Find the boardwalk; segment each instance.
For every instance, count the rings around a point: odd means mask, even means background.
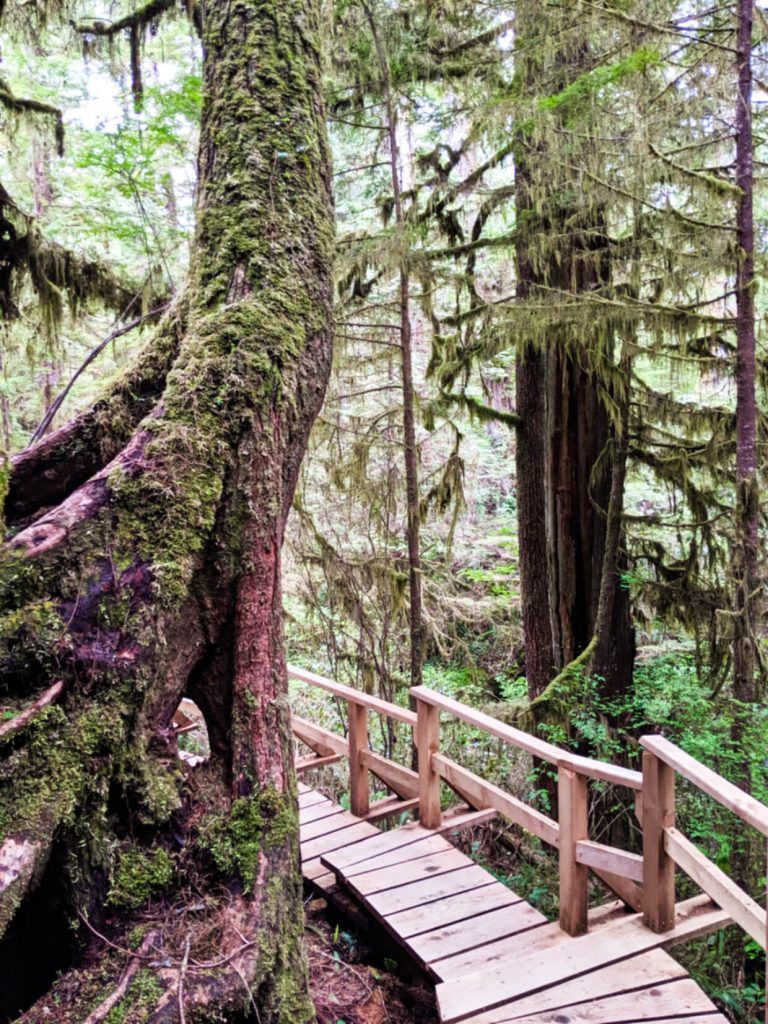
[[[643,737],[643,773],[570,754],[422,687],[416,689],[417,714],[295,668],[290,674],[329,691],[349,704],[348,733],[344,738],[294,716],[294,734],[310,752],[297,756],[299,772],[348,758],[351,812],[305,784],[300,785],[301,854],[305,881],[330,897],[343,895],[388,932],[435,984],[440,1019],[447,1024],[631,1024],[726,1024],[726,1019],[665,949],[735,922],[765,949],[766,913],[675,827],[675,774],[680,774],[768,837],[768,809],[660,737]],[[451,833],[499,814],[557,849],[560,863],[560,918],[555,924],[450,844]],[[556,766],[559,779],[559,821],[555,821],[440,754],[440,712],[450,714]],[[643,855],[591,841],[588,832],[589,780],[598,780],[634,793],[643,839]],[[368,746],[368,712],[392,718],[412,727],[419,752],[419,773],[375,754]],[[588,910],[588,874],[591,870],[619,899]],[[675,903],[675,868],[683,871],[704,891],[698,896]],[[417,820],[383,832],[374,823],[395,813],[403,821],[407,810],[419,811]],[[388,786],[391,795],[372,803],[368,787],[371,773]],[[464,802],[446,813],[441,808],[441,787],[448,785]]]
[[[305,786],[300,796],[302,850],[305,874],[319,890],[327,892],[338,884],[358,901],[435,981],[440,1015],[445,1022],[466,1020],[472,1024],[497,1024],[513,1020],[521,1024],[566,1024],[638,1021],[661,1022],[673,1017],[677,1024],[727,1024],[708,998],[660,946],[700,934],[723,922],[724,913],[698,899],[681,911],[673,936],[656,935],[643,927],[640,914],[626,914],[618,901],[593,913],[589,935],[574,939],[452,846],[444,836],[415,824],[384,833]]]

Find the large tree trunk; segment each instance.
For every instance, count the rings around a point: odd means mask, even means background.
[[[610,657],[592,658],[591,671],[604,677],[606,692],[623,692],[631,682],[634,648],[628,593],[621,588],[618,571],[603,582],[608,509],[612,475],[612,430],[604,399],[612,387],[599,375],[601,362],[615,362],[613,332],[609,321],[577,326],[566,321],[561,325],[550,315],[540,335],[520,342],[517,363],[517,467],[522,606],[529,697],[538,698],[552,677],[586,650],[594,638],[602,588],[614,634]],[[522,133],[515,146],[517,235],[516,259],[518,299],[553,303],[602,287],[611,277],[602,209],[573,196],[573,182],[557,178],[558,159],[548,159],[548,134],[541,132],[532,138]],[[557,37],[557,13],[543,25],[539,6],[525,3],[518,7],[517,31],[520,48],[518,75],[521,90],[534,96],[539,80],[545,78],[552,89],[563,89],[583,70],[588,52],[583,42],[571,41],[545,71],[542,66],[543,36],[549,31]]]
[[[43,990],[68,958],[47,957],[50,977],[22,978],[10,965],[9,948],[35,964],[51,914],[62,920],[82,911],[98,930],[123,929],[127,947],[131,922],[104,903],[142,906],[141,928],[152,934],[153,987],[142,986],[144,1021],[196,1020],[204,1013],[288,1024],[312,1019],[301,940],[301,878],[281,619],[280,552],[284,527],[309,429],[321,405],[330,365],[332,215],[320,76],[318,0],[238,0],[226,5],[210,1],[203,12],[204,98],[199,161],[198,223],[189,289],[159,333],[161,345],[133,374],[145,387],[116,389],[101,405],[18,460],[11,478],[10,516],[23,527],[6,545],[0,580],[0,704],[14,713],[28,706],[55,681],[63,681],[63,697],[0,738],[0,931],[0,1019],[10,1019]],[[185,694],[197,700],[206,718],[213,753],[184,787],[170,718]],[[59,982],[57,1001],[74,1018],[85,1020],[97,1002],[92,985]],[[47,469],[40,490],[32,467]]]

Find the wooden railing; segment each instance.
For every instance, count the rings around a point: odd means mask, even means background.
[[[560,925],[573,936],[587,931],[588,873],[590,869],[629,906],[641,912],[648,927],[659,933],[673,930],[675,919],[675,866],[679,867],[765,950],[766,946],[766,912],[675,828],[675,771],[768,838],[768,808],[660,736],[643,737],[643,772],[574,754],[423,686],[409,690],[416,703],[415,712],[290,665],[288,676],[327,691],[349,706],[347,739],[294,715],[293,732],[315,754],[297,761],[299,771],[348,757],[350,769],[350,805],[352,813],[367,818],[382,817],[396,810],[415,808],[424,827],[434,829],[442,827],[441,786],[444,782],[474,810],[496,812],[559,850]],[[556,768],[558,779],[558,822],[445,756],[440,749],[440,713],[448,714]],[[588,785],[594,779],[635,791],[636,811],[643,833],[643,856],[590,840],[588,829]],[[418,773],[377,754],[369,748],[367,712],[372,711],[411,726],[418,753]],[[370,803],[369,772],[385,783],[398,796]]]

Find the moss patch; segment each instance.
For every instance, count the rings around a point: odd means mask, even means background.
[[[135,848],[130,848],[119,854],[107,899],[109,904],[127,909],[135,909],[145,902],[149,897],[162,891],[170,885],[174,872],[172,857],[163,849],[146,851]]]

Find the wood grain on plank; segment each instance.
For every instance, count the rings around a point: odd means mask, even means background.
[[[444,901],[408,909],[389,915],[388,920],[391,925],[403,939],[446,925],[469,919],[476,916],[485,910],[498,909],[503,906],[509,906],[520,901],[519,897],[500,883],[490,879],[485,885],[452,896],[451,901]]]
[[[493,1010],[477,1014],[468,1019],[473,1024],[505,1024],[544,1010],[558,1010],[576,1003],[587,1002],[615,994],[618,988],[623,987],[624,991],[634,992],[652,985],[663,985],[668,982],[686,977],[686,971],[664,951],[657,949],[621,962],[620,966],[612,965],[603,967],[575,979],[570,979],[536,995],[513,1000]]]
[[[716,1014],[716,1008],[695,982],[688,978],[681,978],[668,984],[656,983],[643,989],[590,1000],[552,1010],[516,1018],[516,1024],[576,1024],[612,1024],[617,1021],[630,1021],[635,1022],[655,1020],[664,1015]],[[616,968],[616,986],[623,986],[624,982],[621,970]]]
[[[477,865],[471,864],[448,874],[415,882],[366,897],[366,904],[384,918],[407,909],[420,908],[427,904],[438,901],[449,902],[454,895],[482,887],[488,884],[490,875]],[[350,880],[350,887],[354,889],[354,884]]]
[[[344,877],[351,889],[360,897],[364,897],[425,879],[440,876],[472,865],[472,861],[464,855],[449,846],[448,849],[428,856],[416,858],[393,866],[378,867],[372,870],[354,875],[345,875]]]
[[[377,834],[378,830],[372,825],[366,822],[354,819],[354,823],[344,828],[327,835],[301,842],[301,850],[302,858],[307,860],[366,839]]]
[[[424,963],[433,964],[437,974],[442,976],[440,970],[441,960],[454,955],[476,949],[496,940],[509,938],[524,930],[546,923],[547,919],[538,911],[525,902],[521,901],[482,913],[469,919],[438,928],[409,938],[407,947]]]
[[[562,980],[592,971],[600,966],[617,962],[655,947],[697,936],[726,922],[729,916],[698,898],[683,903],[674,929],[663,933],[656,933],[645,927],[637,914],[606,925],[596,934],[589,934],[560,943],[557,958],[546,950],[538,950],[526,955],[512,955],[500,960],[491,968],[444,983],[437,988],[438,1004],[443,1022],[456,1021],[530,993],[544,990]]]

